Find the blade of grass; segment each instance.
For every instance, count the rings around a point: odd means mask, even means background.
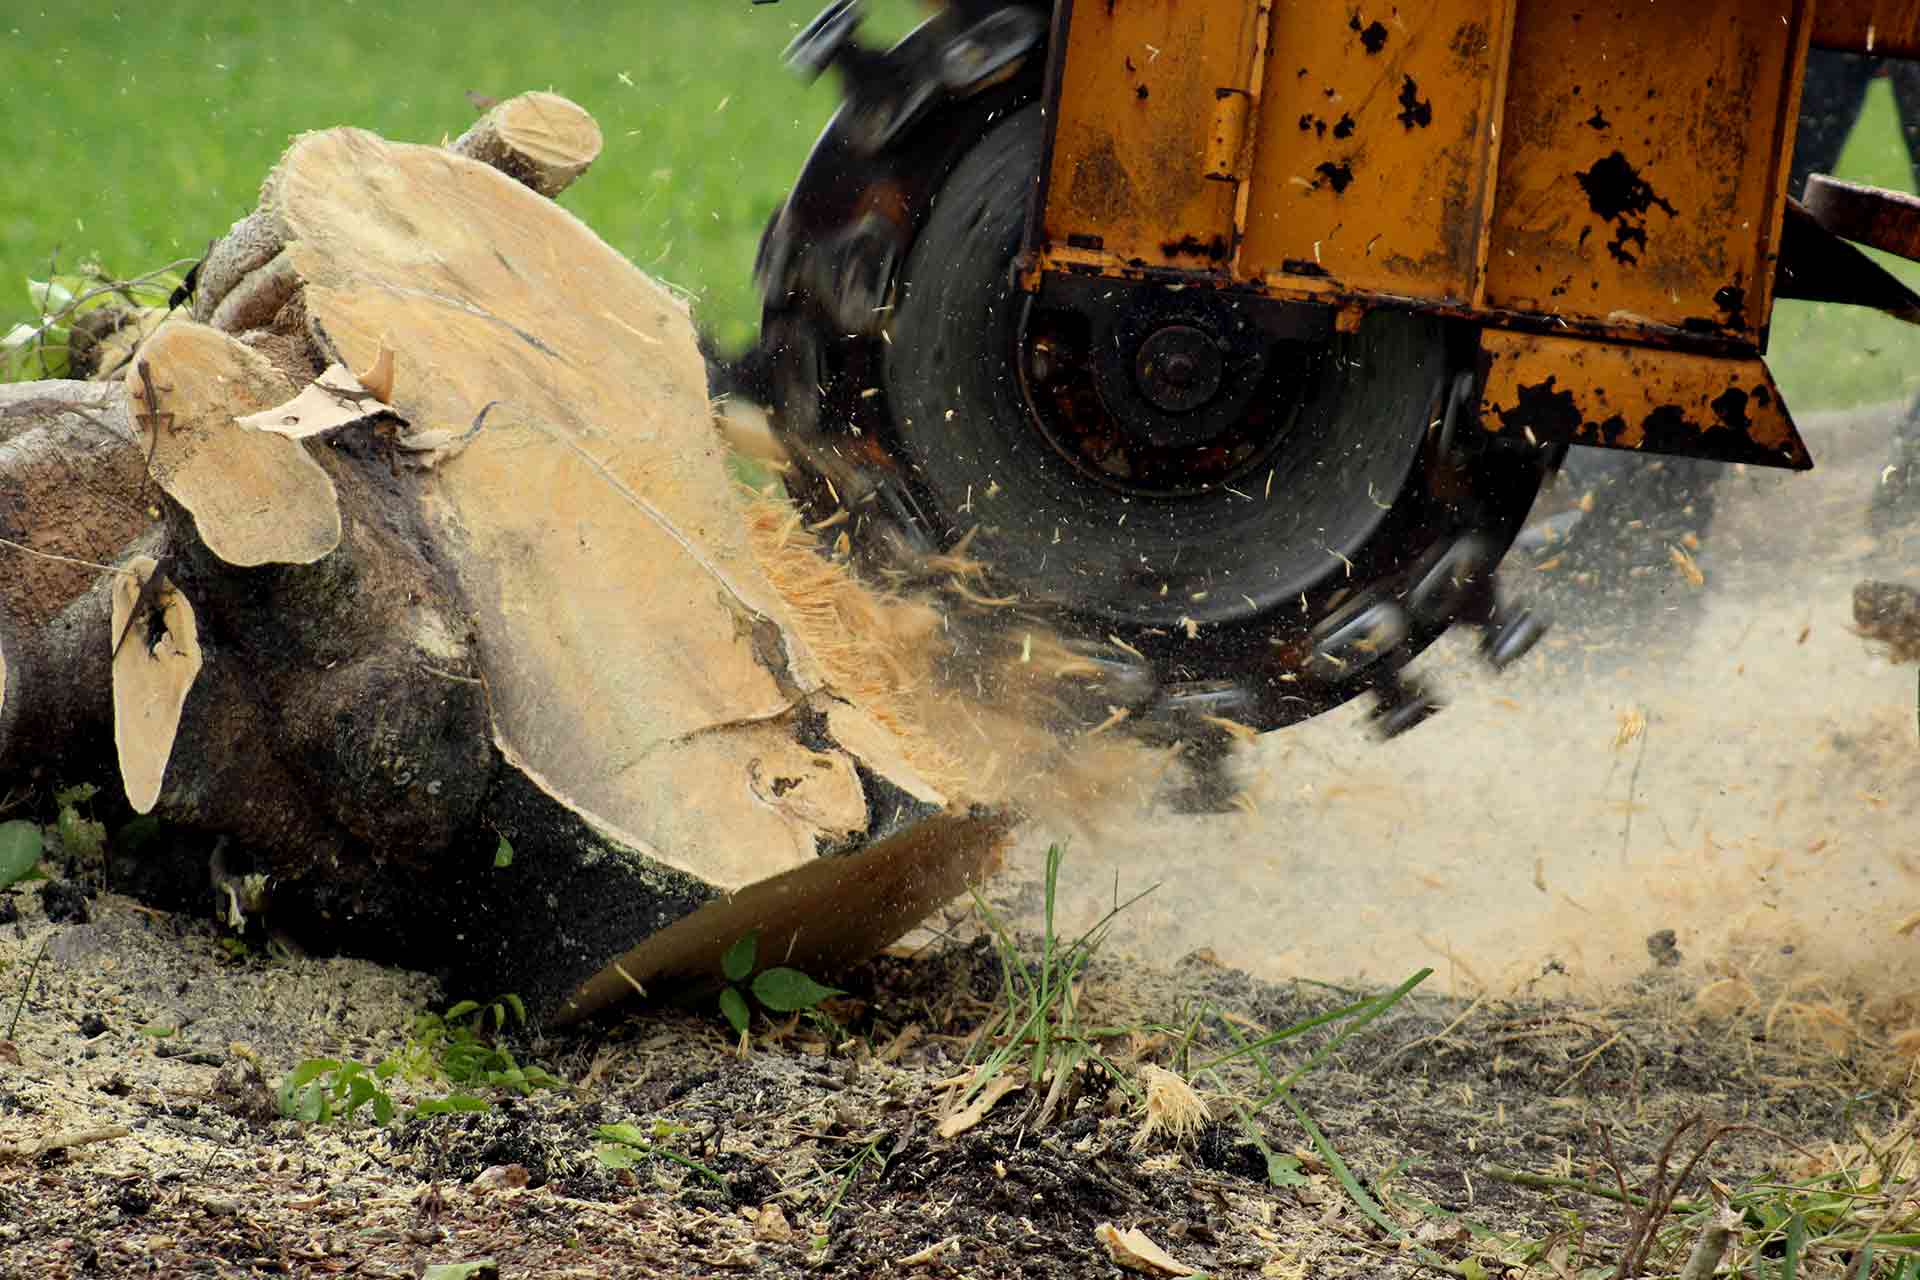
[[[1315,1149],[1352,1201],[1371,1222],[1412,1252],[1426,1265],[1453,1275],[1465,1276],[1465,1270],[1436,1253],[1414,1242],[1404,1229],[1389,1218],[1369,1193],[1363,1188],[1320,1129],[1289,1091],[1282,1089],[1279,1096],[1306,1132]]]

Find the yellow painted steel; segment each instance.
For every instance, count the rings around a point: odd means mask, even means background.
[[[1269,59],[1237,275],[1275,289],[1380,294],[1472,305],[1484,253],[1514,0],[1436,0],[1424,6],[1371,13],[1317,0],[1278,0],[1274,7]]]
[[[1811,468],[1811,459],[1788,414],[1764,361],[1755,356],[1719,356],[1601,340],[1489,330],[1482,337],[1482,359],[1486,369],[1480,410],[1484,427],[1540,444],[1565,443],[1676,454],[1800,470]]]
[[[1095,0],[1075,6],[1068,33],[1043,230],[1047,246],[1084,251],[1111,268],[1217,269],[1231,258],[1237,192],[1233,181],[1209,178],[1210,158],[1234,147],[1216,141],[1217,107],[1224,97],[1249,94],[1264,5],[1241,0],[1200,4],[1148,3],[1107,4]]]
[[[1485,302],[1490,311],[1569,318],[1622,337],[1668,337],[1659,330],[1730,337],[1755,346],[1766,325],[1810,10],[1806,0],[1641,0],[1595,6],[1524,0],[1516,23]]]
[[[1659,341],[1709,337],[1756,346],[1768,316],[1798,84],[1811,27],[1812,0],[1625,0],[1596,8],[1543,0],[1437,0],[1417,10],[1324,5],[1317,0],[1217,0],[1213,4],[1082,0],[1071,8],[1038,266],[1093,268],[1124,277],[1173,268],[1260,286],[1275,297],[1410,300],[1502,319],[1576,320],[1587,333]]]
[[[1544,359],[1568,358],[1554,385],[1588,406],[1603,402],[1601,377],[1650,377],[1665,404],[1711,404],[1730,387],[1728,360],[1756,362],[1768,329],[1801,78],[1810,45],[1920,54],[1920,0],[1627,0],[1572,6],[1557,0],[1432,0],[1419,7],[1280,0],[1061,0],[1066,38],[1050,108],[1056,128],[1027,286],[1060,271],[1252,289],[1276,299],[1336,303],[1347,327],[1372,307],[1418,307],[1482,324],[1494,367],[1545,375]],[[1745,370],[1739,375],[1772,401],[1748,417],[1742,446],[1715,434],[1718,420],[1692,412],[1660,419],[1694,423],[1696,440],[1618,433],[1606,444],[1695,452],[1709,441],[1724,455],[1798,466],[1805,458],[1784,407]],[[1528,333],[1553,336],[1516,364],[1511,342]],[[1608,344],[1574,361],[1586,341]]]

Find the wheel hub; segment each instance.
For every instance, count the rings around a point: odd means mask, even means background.
[[[1135,361],[1136,382],[1142,393],[1154,406],[1170,414],[1186,414],[1206,404],[1220,388],[1224,367],[1218,345],[1206,331],[1189,324],[1170,324],[1153,333],[1141,345]],[[1185,441],[1149,436],[1149,443],[1160,445],[1179,443],[1202,443],[1216,432],[1206,431],[1196,440]]]

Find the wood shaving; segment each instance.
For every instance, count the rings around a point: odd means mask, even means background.
[[[1187,1277],[1199,1275],[1197,1270],[1179,1262],[1137,1228],[1122,1231],[1110,1222],[1095,1227],[1095,1236],[1115,1265],[1129,1271],[1153,1276]]]

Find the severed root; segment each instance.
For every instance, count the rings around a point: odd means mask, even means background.
[[[0,1159],[33,1159],[52,1151],[68,1149],[97,1142],[113,1140],[129,1136],[130,1130],[124,1126],[115,1125],[97,1128],[53,1133],[37,1141],[13,1144],[0,1144]]]
[[[1920,662],[1920,592],[1908,586],[1870,580],[1857,583],[1853,595],[1854,623],[1862,636],[1885,645],[1890,660],[1897,663]]]

